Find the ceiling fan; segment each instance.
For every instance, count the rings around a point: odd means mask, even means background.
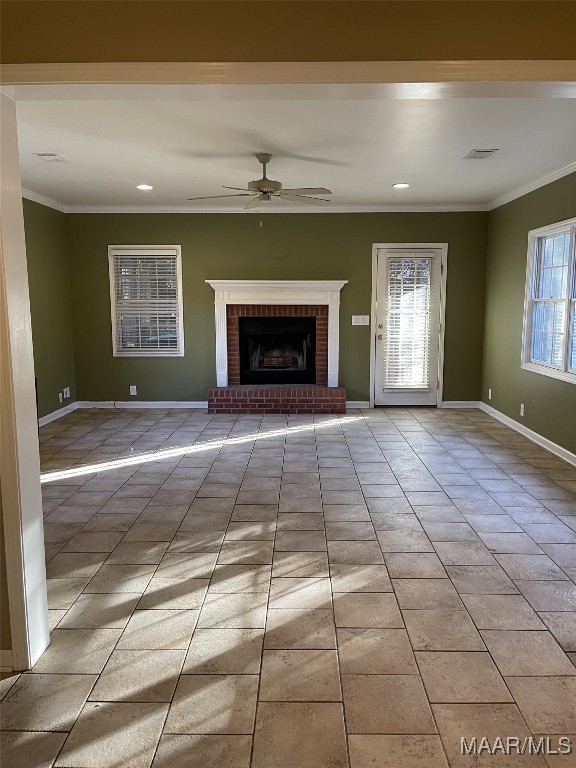
[[[243,208],[248,209],[256,207],[262,202],[269,201],[274,197],[293,202],[307,202],[318,206],[332,201],[314,196],[332,194],[331,190],[322,187],[310,188],[301,188],[283,189],[281,182],[266,178],[266,167],[273,155],[267,153],[256,153],[256,157],[263,167],[263,175],[261,179],[249,181],[246,188],[240,188],[223,186],[224,189],[234,190],[236,194],[230,194],[207,196],[188,198],[189,201],[234,197],[243,197],[248,196],[252,198]]]

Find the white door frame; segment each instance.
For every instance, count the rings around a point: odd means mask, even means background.
[[[443,397],[444,340],[445,336],[445,314],[448,243],[415,243],[408,242],[404,243],[374,243],[372,249],[372,276],[371,309],[370,362],[370,408],[375,407],[376,347],[377,315],[377,288],[378,250],[415,249],[434,249],[440,251],[441,266],[440,279],[440,321],[438,341],[439,345],[438,356],[438,380],[436,406],[440,407]]]

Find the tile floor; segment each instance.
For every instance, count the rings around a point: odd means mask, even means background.
[[[575,766],[575,756],[461,756],[460,737],[576,735],[576,470],[477,410],[383,409],[340,416],[211,416],[200,410],[80,410],[41,429],[43,472],[73,471],[43,486],[51,645],[31,672],[2,679],[1,747],[4,765],[11,768],[379,768],[436,768],[476,766]],[[74,469],[97,462],[112,462],[105,471],[74,475]]]

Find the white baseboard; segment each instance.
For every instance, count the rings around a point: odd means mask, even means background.
[[[484,402],[480,402],[478,407],[486,413],[524,436],[555,455],[574,466],[576,466],[576,455],[537,433],[515,420],[496,410]]]
[[[4,670],[13,670],[13,654],[11,650],[0,650],[0,667]]]
[[[370,403],[367,399],[366,401],[346,401],[346,409],[366,409],[371,408]]]
[[[84,409],[96,408],[113,409],[142,409],[165,408],[173,409],[180,408],[207,408],[207,401],[79,401],[76,407]]]
[[[74,402],[59,409],[38,419],[38,425],[41,427],[47,424],[60,418],[65,415],[74,411],[79,407],[77,402]]]
[[[442,401],[438,407],[441,408],[464,409],[481,409],[482,405],[481,401]]]

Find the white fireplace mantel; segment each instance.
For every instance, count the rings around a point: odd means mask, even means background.
[[[328,305],[328,386],[338,386],[339,346],[339,316],[340,290],[349,281],[313,281],[247,280],[205,280],[215,290],[216,350],[216,362],[217,386],[228,386],[227,328],[226,313],[226,304],[292,305]]]

